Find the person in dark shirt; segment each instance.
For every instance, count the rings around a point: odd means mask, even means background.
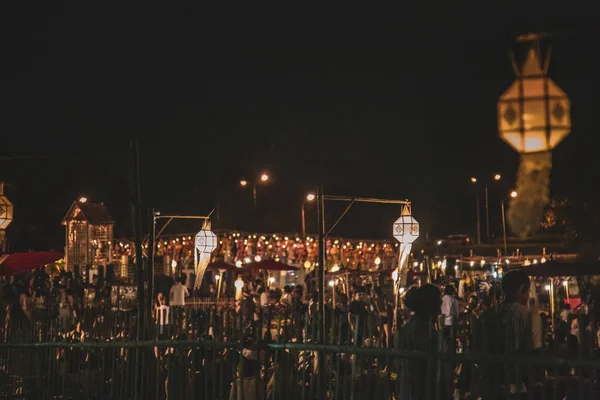
[[[500,355],[527,355],[532,353],[532,334],[530,310],[527,306],[529,298],[530,279],[524,271],[514,270],[506,273],[502,281],[502,289],[504,293],[504,301],[496,307],[490,308],[482,313],[477,331],[477,336],[483,335],[487,338],[485,342],[487,348],[483,348],[483,339],[476,340],[478,345],[476,350],[485,354]],[[507,391],[512,394],[525,391],[526,378],[524,374],[526,368],[521,365],[509,364],[505,365],[487,364],[482,367],[484,387],[482,388],[488,395],[483,397],[493,399],[505,398]]]
[[[394,337],[394,349],[413,350],[425,353],[429,351],[437,351],[437,336],[434,326],[434,322],[440,313],[440,291],[435,285],[427,284],[417,289],[411,289],[407,304],[414,312],[406,324],[401,327]],[[400,383],[400,389],[399,398],[409,400],[419,400],[427,398],[427,379],[432,377],[435,372],[435,366],[422,359],[413,360],[397,358],[395,361]],[[444,398],[445,392],[439,388],[429,387],[431,391],[440,390],[440,398]]]
[[[338,344],[347,344],[349,340],[350,324],[348,316],[348,297],[343,293],[338,294],[338,300],[334,312],[334,338]]]
[[[364,303],[365,287],[360,285],[354,292],[354,299],[349,306],[350,320],[352,327],[357,339],[355,345],[361,346],[365,337],[368,317],[369,313],[365,301]]]

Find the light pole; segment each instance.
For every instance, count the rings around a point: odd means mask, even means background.
[[[305,207],[305,203],[307,202],[305,201],[311,202],[315,200],[316,196],[314,193],[310,193],[306,195],[306,199],[307,200],[302,202],[301,208],[302,228],[302,232],[303,238],[306,238],[306,226]]]
[[[489,211],[489,206],[488,185],[487,181],[484,185],[485,197],[486,221],[486,231],[487,243],[490,244],[490,234]],[[476,204],[477,220],[477,224],[478,244],[481,244],[480,235],[481,229],[479,203],[479,193],[480,192],[476,191]],[[495,181],[500,181],[503,175],[499,174],[494,174],[493,179]],[[473,184],[477,184],[478,180],[476,177],[471,177],[470,181]]]
[[[503,198],[501,202],[502,221],[503,225],[503,235],[504,249],[505,257],[507,254],[507,238],[506,229],[505,208],[505,199],[507,198]],[[517,192],[513,190],[510,194],[511,199],[512,198],[516,198],[519,194]]]
[[[255,181],[252,185],[253,201],[254,207],[256,210],[257,206],[257,182]],[[259,178],[259,183],[265,183],[270,180],[270,176],[266,173],[262,173]],[[249,182],[247,180],[243,179],[241,180],[240,181],[240,186],[244,187],[248,186]]]

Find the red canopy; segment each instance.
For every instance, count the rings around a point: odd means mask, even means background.
[[[217,262],[210,263],[208,264],[207,269],[214,270],[222,270],[233,271],[242,274],[248,273],[249,271],[243,268],[239,268],[234,265],[227,263],[223,261],[215,261]]]
[[[253,262],[246,265],[246,268],[251,269],[261,269],[271,271],[294,271],[299,269],[299,268],[285,264],[275,260],[271,259],[267,259],[257,262]]]
[[[50,252],[29,252],[5,254],[0,255],[0,276],[5,276],[14,275],[36,269],[59,260],[65,256],[60,252],[48,251]]]

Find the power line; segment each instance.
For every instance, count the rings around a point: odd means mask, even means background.
[[[33,160],[55,159],[58,160],[74,159],[83,158],[89,159],[90,158],[112,158],[125,157],[125,153],[121,154],[111,153],[107,153],[103,154],[83,154],[61,155],[26,155],[4,156],[0,156],[0,162],[5,161]]]

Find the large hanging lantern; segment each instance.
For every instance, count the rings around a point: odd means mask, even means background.
[[[570,133],[571,127],[569,98],[547,75],[548,59],[543,69],[540,60],[537,40],[530,49],[522,68],[514,67],[517,78],[499,99],[497,108],[499,133],[500,137],[521,154],[515,189],[518,195],[511,198],[507,218],[512,231],[524,239],[533,235],[538,231],[544,206],[548,202],[550,177],[552,165],[551,150]]]
[[[411,204],[406,204],[403,208],[401,215],[395,222],[393,226],[393,236],[401,243],[412,244],[419,236],[419,225],[412,215],[411,210]]]
[[[4,231],[13,220],[13,211],[14,207],[12,203],[4,195],[4,185],[0,181],[0,243],[4,242],[3,241],[5,232]]]
[[[211,254],[217,247],[217,237],[211,230],[211,224],[209,220],[205,220],[203,227],[195,236],[195,249],[194,253],[195,267],[195,274],[196,276],[194,285],[194,289],[198,289],[201,285],[204,274],[211,259]]]
[[[498,102],[498,122],[500,137],[520,153],[530,153],[550,151],[569,134],[571,129],[570,110],[570,102],[566,95],[547,75],[547,70],[542,68],[537,48],[532,46],[521,69],[514,68],[518,77],[501,96]]]
[[[400,218],[393,224],[393,235],[400,243],[398,269],[398,273],[396,274],[400,279],[395,281],[399,286],[403,286],[406,284],[407,272],[407,263],[413,243],[419,236],[419,225],[412,215],[410,202],[403,207]]]

